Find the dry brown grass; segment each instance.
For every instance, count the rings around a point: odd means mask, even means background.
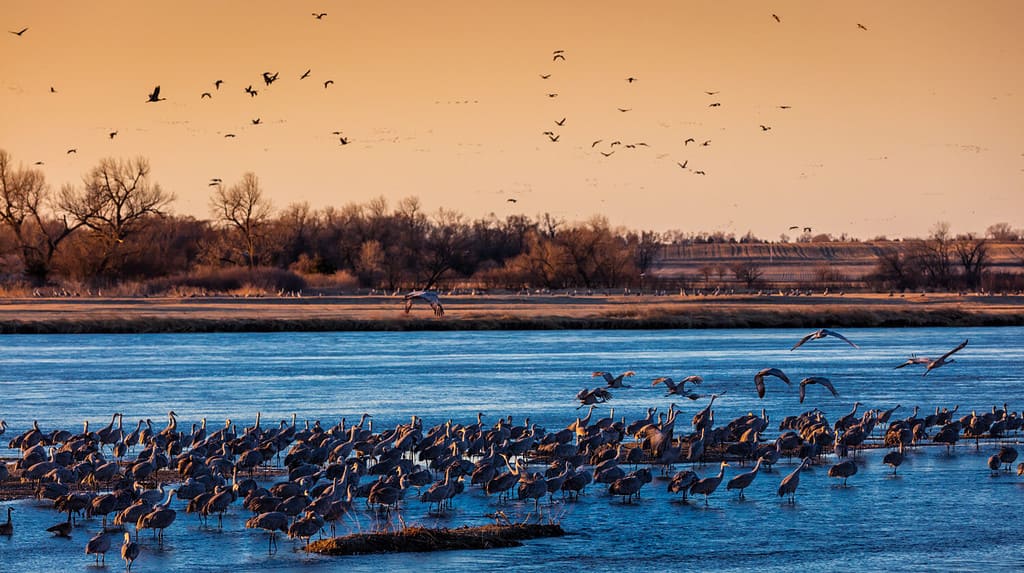
[[[730,297],[516,296],[485,295],[443,297],[447,315],[436,320],[426,305],[415,305],[410,315],[403,312],[401,297],[364,296],[291,298],[206,297],[35,299],[0,299],[0,333],[52,333],[309,331],[424,330],[620,329],[887,326],[953,326],[1024,325],[1024,296],[986,297],[935,295],[902,298],[879,295],[796,297],[734,296]]]

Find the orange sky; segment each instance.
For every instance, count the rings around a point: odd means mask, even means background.
[[[981,231],[996,221],[1024,227],[1024,76],[1019,69],[1024,51],[1024,1],[827,2],[624,1],[400,2],[386,0],[297,2],[263,1],[0,1],[4,35],[0,42],[0,146],[27,165],[39,161],[52,186],[75,182],[102,157],[142,155],[150,159],[155,179],[178,196],[174,210],[208,219],[209,178],[237,181],[245,171],[254,171],[277,207],[304,200],[316,207],[416,195],[429,212],[445,206],[472,216],[552,213],[572,221],[603,213],[615,224],[647,229],[721,230],[776,238],[792,224],[861,237],[924,235],[937,220],[950,221],[954,232]],[[267,88],[260,77],[263,71],[280,72],[280,79]],[[157,83],[166,102],[145,103]],[[340,130],[352,143],[342,146],[331,132]],[[250,84],[260,92],[255,99],[242,92]],[[683,144],[688,137],[711,145]],[[566,61],[551,61],[560,48]],[[30,28],[20,37],[5,32]]]

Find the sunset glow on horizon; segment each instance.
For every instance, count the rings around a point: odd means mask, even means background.
[[[254,171],[277,209],[301,201],[316,208],[416,196],[428,213],[443,207],[475,217],[549,213],[572,222],[603,214],[614,224],[637,229],[732,232],[776,239],[792,225],[861,238],[923,236],[938,221],[949,221],[953,232],[982,232],[992,223],[1024,224],[1024,80],[1021,74],[1023,4],[1015,1],[862,3],[585,2],[324,2],[5,2],[0,50],[0,146],[25,165],[39,165],[52,188],[75,183],[104,157],[148,157],[154,180],[176,195],[173,212],[209,219],[210,178],[232,183]],[[164,101],[146,102],[155,85]],[[262,74],[280,74],[268,86]]]

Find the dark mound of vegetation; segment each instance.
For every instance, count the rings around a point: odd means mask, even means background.
[[[513,524],[509,525],[492,525],[451,529],[432,529],[420,527],[410,527],[397,532],[385,533],[354,534],[318,541],[310,544],[309,551],[327,555],[349,555],[406,552],[423,552],[449,550],[504,548],[522,546],[521,540],[546,537],[556,537],[565,535],[565,531],[558,524]]]

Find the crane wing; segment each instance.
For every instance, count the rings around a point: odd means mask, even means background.
[[[965,339],[963,342],[953,349],[942,356],[938,361],[943,362],[948,358],[955,353],[967,346],[968,342],[968,339]]]

